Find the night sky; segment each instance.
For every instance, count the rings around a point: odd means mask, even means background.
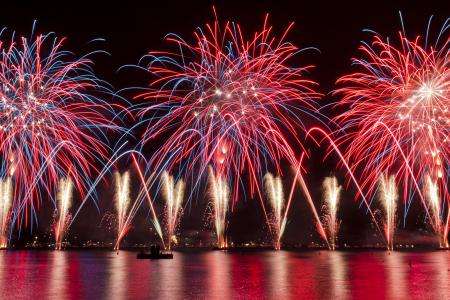
[[[320,84],[320,91],[326,95],[321,101],[323,105],[335,101],[329,94],[337,77],[351,70],[350,58],[357,53],[357,48],[361,40],[369,40],[370,36],[362,29],[372,29],[385,36],[394,37],[401,28],[399,10],[403,15],[407,35],[425,34],[428,17],[435,15],[433,31],[438,31],[450,12],[448,1],[406,1],[363,1],[352,3],[340,1],[330,4],[325,1],[241,1],[134,1],[100,3],[77,1],[61,1],[57,4],[38,1],[32,5],[22,1],[2,3],[0,14],[0,25],[16,31],[20,35],[28,36],[34,19],[38,21],[36,32],[56,32],[58,36],[68,38],[66,49],[83,55],[87,48],[86,43],[95,38],[104,38],[105,42],[99,43],[97,47],[111,54],[96,56],[95,70],[98,76],[111,83],[116,91],[133,86],[145,86],[151,78],[145,72],[129,69],[118,72],[119,68],[126,64],[137,64],[138,60],[150,50],[165,49],[164,36],[168,33],[176,33],[191,42],[195,28],[213,20],[212,5],[216,6],[219,19],[237,21],[242,27],[245,33],[250,34],[261,28],[265,13],[270,13],[270,22],[279,35],[292,20],[296,24],[287,39],[300,47],[317,47],[321,53],[310,51],[300,59],[317,66],[310,76]],[[104,183],[100,188],[99,212],[91,202],[87,204],[69,232],[69,238],[113,240],[113,233],[108,231],[108,218],[104,218],[105,212],[113,212],[112,193],[108,191],[108,184]],[[248,199],[238,205],[230,221],[229,232],[231,239],[237,241],[264,240],[267,232],[259,203],[256,199]],[[351,187],[343,195],[343,203],[340,213],[343,223],[340,237],[342,241],[382,241],[381,237],[377,238],[364,209],[354,202]],[[287,243],[319,241],[310,211],[299,192],[292,207],[285,236]],[[307,179],[316,198],[321,198],[320,186],[324,176],[332,174],[338,175],[340,182],[344,182],[344,173],[337,170],[334,158],[323,162],[322,157],[326,149],[316,149],[306,166],[309,172]],[[187,209],[181,223],[181,234],[192,230],[209,230],[205,216],[205,199],[196,199]],[[154,239],[147,216],[148,207],[144,206],[135,221],[129,236],[125,239],[126,243]],[[422,225],[424,216],[418,203],[412,209],[400,237],[410,238],[412,231],[426,228]],[[35,235],[43,236],[49,231],[52,206],[44,203],[39,213],[39,226],[33,230]],[[22,241],[30,238],[29,229],[24,229]],[[130,94],[120,93],[129,100]],[[326,111],[331,117],[334,111]]]

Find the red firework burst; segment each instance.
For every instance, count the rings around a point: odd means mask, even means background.
[[[155,138],[164,138],[162,145],[152,158],[153,166],[171,170],[178,168],[181,173],[195,175],[194,180],[198,180],[198,174],[204,174],[210,164],[216,171],[234,182],[234,201],[242,174],[247,171],[251,193],[259,190],[259,181],[269,167],[281,174],[280,161],[285,158],[291,163],[296,161],[294,148],[302,146],[298,135],[304,128],[303,117],[317,114],[315,100],[319,95],[314,89],[317,84],[303,75],[313,66],[293,67],[288,65],[288,61],[299,54],[299,48],[284,40],[293,23],[289,25],[281,37],[276,39],[266,17],[262,30],[254,34],[252,39],[246,40],[239,24],[228,22],[222,28],[217,20],[194,33],[195,41],[192,45],[175,35],[168,35],[167,41],[177,46],[177,52],[150,52],[149,71],[159,77],[151,82],[151,90],[138,96],[150,100],[137,107],[140,117],[149,124],[143,136],[143,144]]]
[[[339,87],[336,93],[342,97],[339,104],[350,108],[336,118],[343,126],[346,133],[338,142],[347,145],[346,158],[351,164],[354,171],[360,171],[363,185],[370,192],[374,191],[379,176],[384,172],[395,174],[398,181],[403,183],[404,200],[411,199],[416,192],[423,201],[420,186],[427,174],[441,186],[442,196],[448,200],[448,187],[447,183],[449,162],[450,94],[449,37],[445,27],[440,36],[441,44],[427,45],[420,37],[410,40],[400,31],[399,36],[399,44],[395,44],[375,34],[371,45],[365,43],[359,48],[362,54],[360,58],[353,59],[354,64],[359,67],[360,71],[341,77],[337,82]]]
[[[18,42],[1,43],[2,52],[0,56],[0,154],[3,159],[2,168],[3,172],[2,176],[13,176],[15,188],[16,214],[30,207],[34,210],[34,200],[40,199],[41,191],[53,197],[58,180],[63,177],[70,177],[79,191],[83,191],[95,167],[96,161],[105,157],[108,149],[98,134],[100,128],[112,126],[111,122],[106,116],[105,111],[111,111],[111,107],[90,93],[95,89],[105,92],[102,82],[96,78],[91,69],[92,62],[88,57],[76,58],[69,52],[62,50],[64,39],[58,39],[52,35],[38,35],[29,39],[21,38]]]

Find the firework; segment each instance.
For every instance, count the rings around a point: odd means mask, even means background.
[[[30,38],[23,37],[16,41],[12,39],[10,43],[1,42],[0,61],[0,141],[0,154],[3,158],[11,157],[16,170],[14,174],[15,192],[14,198],[19,200],[15,209],[23,213],[14,216],[22,216],[26,224],[29,219],[29,212],[34,213],[38,206],[36,200],[41,201],[41,194],[55,194],[58,178],[71,177],[78,190],[83,191],[89,182],[89,177],[96,171],[95,164],[107,156],[107,148],[100,136],[100,128],[115,127],[106,116],[106,112],[114,113],[111,107],[92,93],[107,92],[102,81],[96,78],[91,68],[93,62],[89,59],[90,55],[78,58],[63,49],[64,39],[55,38],[53,34],[37,35],[32,34]],[[8,170],[11,164],[9,160],[2,160],[2,170]]]
[[[69,210],[72,204],[72,195],[73,183],[71,179],[67,178],[64,178],[59,180],[59,186],[57,198],[58,208],[57,212],[59,217],[55,226],[55,250],[62,250],[62,243],[68,227],[71,217]]]
[[[338,81],[339,86],[337,93],[342,97],[340,104],[350,107],[336,119],[343,125],[343,132],[347,133],[338,139],[337,143],[346,147],[346,160],[350,163],[352,171],[360,173],[362,187],[367,189],[370,194],[376,190],[376,179],[384,173],[393,173],[403,186],[403,200],[410,202],[417,194],[426,208],[419,184],[427,173],[446,191],[442,192],[448,202],[448,164],[449,160],[450,98],[449,40],[445,36],[448,25],[439,33],[442,38],[432,45],[420,37],[410,40],[403,32],[399,33],[399,42],[374,35],[372,43],[365,43],[360,46],[362,57],[353,59],[354,64],[359,67],[360,71],[341,77]]]
[[[150,193],[148,187],[152,185],[147,183],[150,181],[151,183],[152,176],[146,181],[136,158],[134,154],[132,154],[133,161],[142,184],[142,187],[137,198],[138,199],[143,199],[144,194],[148,202],[151,212],[152,216],[151,220],[158,235],[161,241],[163,248],[166,248],[163,234],[158,217],[157,216]],[[140,206],[141,201],[137,201],[134,203],[139,205],[133,205],[132,212],[133,216],[136,212],[137,208]]]
[[[227,242],[225,234],[227,221],[226,219],[229,206],[229,190],[228,185],[225,179],[221,175],[216,176],[211,166],[209,169],[210,195],[212,203],[214,215],[214,222],[216,231],[217,241],[217,246],[220,248],[227,248]]]
[[[280,177],[275,177],[270,173],[265,174],[265,182],[267,194],[270,201],[271,206],[272,210],[272,222],[271,222],[275,238],[274,239],[274,248],[278,251],[281,247],[281,238],[284,232],[286,223],[285,212],[284,214],[285,206],[285,202],[282,182]]]
[[[11,177],[8,177],[0,181],[0,249],[4,249],[8,247],[8,233],[10,217],[10,211],[12,204],[12,196],[13,192],[12,183]]]
[[[165,201],[165,214],[166,220],[167,236],[168,240],[166,245],[170,251],[172,239],[176,241],[175,232],[177,226],[179,222],[179,218],[181,213],[181,207],[183,199],[184,193],[184,183],[181,179],[175,183],[173,176],[170,176],[166,171],[162,175],[163,193]]]
[[[129,191],[130,183],[130,179],[128,171],[121,175],[118,171],[115,174],[115,187],[116,191],[115,196],[115,201],[117,213],[117,221],[118,225],[117,230],[117,238],[115,246],[115,250],[119,250],[120,242],[126,234],[128,232],[129,228],[127,221],[127,215],[128,207],[130,203],[130,189]]]
[[[336,177],[326,177],[323,183],[324,197],[325,201],[324,208],[325,212],[324,223],[328,233],[329,243],[329,247],[331,250],[335,250],[337,236],[339,229],[340,222],[337,218],[337,209],[338,211],[340,193],[342,189],[338,184]]]
[[[148,69],[155,78],[151,80],[150,90],[137,96],[145,101],[135,106],[142,123],[149,124],[142,138],[143,143],[164,137],[162,144],[151,158],[151,165],[159,169],[177,173],[187,180],[193,180],[194,189],[210,165],[223,181],[231,183],[231,207],[239,200],[239,189],[245,179],[249,193],[240,193],[252,197],[257,196],[265,212],[261,190],[261,179],[269,168],[281,173],[280,160],[286,160],[293,165],[297,163],[294,149],[303,148],[298,137],[304,126],[302,117],[318,115],[315,100],[319,95],[314,91],[316,84],[307,78],[304,73],[313,67],[308,65],[297,67],[291,66],[286,63],[300,53],[298,48],[284,39],[292,26],[291,23],[280,39],[274,36],[266,18],[262,30],[253,34],[251,39],[247,39],[237,23],[227,22],[222,27],[217,20],[194,33],[194,43],[189,43],[175,35],[168,35],[167,41],[176,46],[176,52],[150,52]]]
[[[397,203],[398,195],[394,176],[388,176],[383,174],[380,178],[379,183],[379,198],[384,210],[385,237],[387,242],[387,247],[389,251],[392,251],[394,247],[394,238],[396,223],[396,215]]]
[[[448,231],[447,227],[442,220],[442,212],[441,208],[442,206],[441,199],[439,193],[439,188],[436,182],[432,180],[431,176],[426,176],[425,186],[425,190],[428,207],[430,214],[430,223],[433,229],[439,238],[439,246],[442,248],[448,248],[448,241],[447,239]]]

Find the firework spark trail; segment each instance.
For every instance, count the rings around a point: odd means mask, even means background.
[[[369,203],[353,171],[342,153],[337,145],[329,134],[322,129],[317,127],[313,127],[308,131],[307,136],[310,136],[312,132],[318,131],[329,143],[331,147],[332,151],[334,151],[338,156],[342,164],[344,165],[348,175],[354,184],[358,191],[358,194],[362,199],[375,225],[380,233],[384,236],[380,227],[371,208]],[[314,142],[318,145],[320,145],[320,141],[318,141],[313,137]],[[330,155],[331,151],[326,155]]]
[[[337,144],[346,146],[346,157],[353,169],[360,173],[362,187],[370,194],[376,190],[376,178],[385,172],[394,174],[403,186],[403,200],[407,202],[411,201],[415,193],[422,195],[417,182],[422,182],[428,173],[442,189],[445,201],[449,203],[448,182],[448,172],[450,148],[449,132],[450,128],[450,72],[448,56],[449,50],[449,39],[444,37],[449,27],[445,24],[440,34],[444,38],[432,45],[418,37],[413,40],[407,38],[404,32],[399,32],[399,44],[375,34],[372,43],[364,43],[360,48],[362,56],[353,60],[361,71],[341,77],[337,82],[339,86],[336,93],[343,96],[339,104],[351,107],[336,118],[346,133],[337,140]],[[424,197],[420,196],[426,210],[427,208]],[[404,157],[404,161],[397,161],[400,156]]]
[[[314,202],[311,195],[309,191],[306,183],[304,180],[303,176],[299,175],[301,176],[298,176],[298,180],[308,203],[313,213],[317,230],[320,236],[326,243],[328,247],[330,246],[328,240],[327,235],[319,216],[314,204]]]
[[[58,219],[55,225],[55,250],[62,250],[62,243],[66,233],[71,217],[69,210],[72,204],[72,195],[73,183],[71,179],[67,178],[62,178],[59,182],[59,186],[57,198],[58,207],[57,211],[58,215]]]
[[[295,175],[293,181],[291,185],[286,208],[284,215],[284,219],[287,219],[287,215],[288,215],[291,204],[293,198],[294,192],[296,185],[298,177],[299,176],[301,176],[301,172],[303,160],[305,153],[303,152],[300,157],[300,159],[296,167],[294,168],[293,169],[295,173]]]
[[[102,128],[117,128],[107,115],[115,115],[113,106],[98,98],[102,93],[110,93],[104,82],[95,77],[92,68],[93,62],[90,58],[93,52],[79,58],[63,48],[65,38],[59,39],[53,34],[37,35],[33,34],[28,38],[23,37],[15,41],[15,34],[9,43],[2,41],[0,55],[0,141],[0,154],[4,157],[13,157],[16,170],[13,177],[15,185],[17,204],[22,209],[14,214],[16,219],[19,214],[18,224],[29,224],[30,213],[36,213],[43,193],[53,195],[57,188],[59,178],[70,177],[78,191],[83,192],[89,183],[89,178],[96,170],[95,163],[106,158],[108,150],[101,132]],[[3,161],[2,171],[10,167],[8,161]],[[53,150],[62,147],[58,152]],[[47,160],[53,155],[51,162]],[[32,185],[34,190],[29,191]]]
[[[449,246],[447,238],[448,233],[446,224],[442,220],[442,213],[441,209],[442,205],[440,196],[439,195],[439,188],[436,182],[427,174],[425,185],[426,193],[426,197],[430,214],[430,223],[432,227],[439,239],[439,246],[442,248],[448,248]]]
[[[248,187],[250,197],[257,195],[267,220],[261,188],[261,180],[269,168],[281,175],[281,160],[286,160],[292,165],[297,165],[294,148],[305,150],[299,138],[299,132],[305,132],[305,119],[319,117],[316,100],[320,96],[315,90],[316,84],[304,74],[313,67],[309,65],[299,67],[291,66],[286,63],[301,53],[297,47],[285,39],[293,24],[289,26],[279,39],[275,37],[266,17],[263,28],[247,39],[238,24],[229,21],[222,27],[217,20],[194,33],[194,43],[189,43],[174,34],[168,35],[166,40],[176,46],[177,52],[150,52],[148,69],[154,77],[151,81],[149,91],[137,96],[144,101],[133,108],[141,119],[140,124],[146,124],[146,130],[142,138],[142,144],[164,136],[163,145],[151,156],[150,165],[155,168],[179,174],[185,179],[194,178],[197,182],[210,166],[230,184],[231,210],[240,197],[241,186]]]
[[[229,207],[229,188],[227,183],[225,179],[220,175],[215,175],[211,166],[209,169],[210,195],[212,203],[214,215],[214,222],[216,231],[217,241],[217,246],[222,249],[227,247],[226,231],[227,219],[227,214]]]
[[[115,202],[117,213],[117,238],[116,243],[114,249],[118,251],[120,246],[121,241],[128,231],[130,227],[126,222],[128,209],[130,202],[130,179],[128,171],[121,175],[118,171],[114,174],[115,180]]]
[[[385,235],[387,242],[387,249],[392,252],[394,248],[394,237],[396,225],[396,215],[398,195],[395,179],[395,176],[391,175],[391,176],[384,174],[379,178],[379,198],[384,210],[384,217]]]
[[[287,222],[287,218],[291,205],[292,200],[293,198],[294,192],[298,179],[299,176],[301,176],[301,172],[303,160],[305,154],[304,151],[301,155],[297,165],[296,168],[293,168],[295,175],[293,181],[291,185],[289,194],[286,207],[283,218],[283,222],[285,223]]]
[[[326,177],[323,183],[324,197],[324,209],[326,213],[323,224],[324,223],[327,229],[329,242],[330,250],[335,250],[336,245],[336,241],[340,223],[337,217],[337,212],[339,205],[339,201],[340,193],[342,189],[338,184],[336,177]]]
[[[140,179],[144,186],[152,186],[153,174],[148,179],[148,184],[143,181],[143,177],[136,159],[136,156],[145,161],[145,157],[143,156],[141,152],[134,150],[124,150],[125,146],[129,143],[126,141],[119,146],[105,165],[97,177],[92,183],[89,187],[89,189],[84,197],[81,202],[81,203],[71,219],[68,228],[71,226],[74,220],[80,212],[87,201],[85,201],[95,193],[95,189],[99,183],[103,180],[105,175],[109,174],[110,170],[121,158],[126,157],[131,155]],[[150,201],[148,190],[145,188],[141,188],[138,195],[133,203],[130,208],[127,216],[124,222],[124,227],[130,227],[131,223],[139,209],[142,205],[145,198]],[[157,231],[159,237],[158,226],[159,224],[158,219],[152,221],[154,225],[156,224],[155,228]],[[155,218],[154,212],[154,208],[152,202],[149,202],[150,207],[153,215]],[[161,240],[164,246],[164,241],[161,239]]]
[[[10,217],[12,202],[13,193],[12,180],[10,176],[6,178],[1,180],[0,183],[0,249],[4,249],[8,247],[8,232],[10,224]]]
[[[184,191],[185,185],[183,181],[179,179],[175,184],[173,176],[169,175],[167,172],[163,172],[161,177],[163,186],[163,193],[165,201],[165,213],[167,233],[167,245],[169,251],[171,249],[171,245],[172,239],[175,239],[175,230],[178,225],[181,212],[182,203],[184,195]]]
[[[266,191],[271,204],[272,212],[272,224],[274,236],[274,247],[277,251],[281,249],[281,239],[285,229],[286,222],[286,218],[284,218],[285,204],[282,181],[280,177],[275,177],[270,173],[265,174],[265,181]]]
[[[164,248],[166,248],[162,231],[156,212],[154,208],[152,199],[151,198],[150,193],[147,187],[147,182],[146,182],[134,153],[131,154],[131,155],[140,180],[142,184],[141,192],[138,194],[144,193],[147,199],[152,215],[152,222]]]

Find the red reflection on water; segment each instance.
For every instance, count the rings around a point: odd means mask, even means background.
[[[349,274],[348,278],[352,296],[356,299],[387,299],[387,288],[386,267],[384,259],[387,254],[386,252],[376,252],[372,253],[368,252],[362,252],[360,253],[355,253],[352,255],[347,257],[348,271]]]
[[[271,298],[287,299],[290,295],[292,285],[291,276],[289,265],[293,266],[294,264],[291,265],[287,259],[286,261],[286,255],[290,255],[287,252],[283,251],[272,252],[269,258],[269,265],[266,273],[267,275],[267,280],[272,284],[265,284],[269,288],[268,293]]]
[[[327,262],[329,266],[330,273],[330,280],[328,285],[330,292],[330,299],[344,299],[349,298],[349,293],[348,274],[345,253],[334,251],[325,255],[323,255],[327,257]]]
[[[158,292],[157,285],[161,284],[160,280],[167,280],[163,275],[165,270],[161,270],[156,263],[156,265],[147,260],[137,260],[135,252],[121,251],[118,253],[112,253],[108,255],[108,260],[109,268],[107,268],[109,275],[109,280],[106,287],[108,299],[126,299],[132,294],[134,298],[143,299],[150,295],[154,295]],[[158,275],[151,276],[153,273]]]
[[[450,283],[450,271],[449,266],[450,262],[450,252],[437,251],[424,255],[421,253],[410,253],[407,257],[408,265],[407,282],[409,295],[415,298],[422,298],[449,299]]]
[[[70,298],[79,299],[83,298],[84,292],[84,286],[82,281],[81,283],[82,276],[88,276],[87,271],[85,274],[81,274],[80,269],[80,255],[66,257],[69,256],[68,252],[61,252],[55,254],[64,255],[66,260],[67,268],[67,273],[60,275],[64,276],[64,280],[70,280],[70,284],[67,284],[67,292]],[[93,281],[88,281],[89,286]]]
[[[387,269],[388,292],[389,298],[394,299],[406,299],[408,295],[406,280],[407,271],[407,265],[404,259],[405,253],[397,252],[392,252],[386,256],[386,264],[385,268]]]
[[[282,300],[288,297],[291,290],[291,285],[289,264],[289,259],[287,259],[288,253],[284,251],[278,251],[269,256],[269,267],[266,272],[268,273],[268,280],[272,283],[269,285],[270,291],[269,293],[271,298],[280,297]]]
[[[266,284],[265,279],[266,275],[263,257],[266,253],[261,253],[258,255],[254,255],[254,253],[248,254],[242,254],[236,253],[231,255],[231,269],[230,273],[232,282],[231,286],[234,297],[241,297],[245,296],[249,298],[260,298],[261,296],[266,294]]]
[[[207,254],[206,259],[207,275],[207,286],[208,294],[212,295],[219,294],[223,296],[223,299],[228,299],[232,296],[230,295],[231,289],[230,283],[232,276],[230,270],[230,263],[229,256],[225,252],[219,251],[214,251]]]
[[[152,270],[151,284],[155,284],[152,286],[153,292],[151,295],[153,295],[158,299],[178,299],[185,298],[186,296],[183,297],[184,289],[184,283],[182,279],[184,264],[183,255],[175,255],[174,259],[170,260],[165,259],[154,261],[148,261],[151,266]]]
[[[111,256],[109,260],[109,271],[108,294],[108,298],[111,299],[115,298],[120,299],[124,299],[127,294],[127,286],[130,278],[128,277],[133,274],[128,273],[129,271],[127,267],[127,257],[125,252],[122,251],[118,253]],[[137,269],[136,272],[141,273],[139,269]]]
[[[433,273],[436,273],[436,278],[434,287],[435,297],[442,299],[450,299],[450,254],[449,252],[446,258],[444,255],[439,255],[435,253],[432,257],[436,259],[436,263],[432,263],[433,269]]]
[[[255,298],[277,298],[281,299],[298,298],[309,299],[313,298],[340,299],[350,298],[361,299],[402,299],[406,298],[449,299],[450,281],[450,252],[441,251],[429,252],[396,252],[389,254],[385,252],[295,252],[285,251],[243,252],[200,252],[188,253],[176,252],[173,260],[146,261],[136,260],[134,252],[124,252],[119,255],[109,252],[85,252],[5,251],[0,253],[0,299],[30,298],[43,299],[75,299],[84,298],[103,299],[119,299],[123,298],[138,299],[154,298],[171,299],[185,298],[206,299]]]
[[[295,295],[301,297],[305,299],[314,299],[319,297],[322,290],[319,288],[317,274],[322,269],[317,267],[317,259],[321,258],[316,254],[318,253],[291,253],[292,258],[290,260],[290,277],[289,277],[292,282],[291,291],[290,295]]]
[[[4,281],[1,286],[4,288],[2,295],[4,295],[5,299],[14,297],[16,291],[20,291],[24,298],[31,298],[35,295],[35,291],[33,287],[29,288],[25,288],[24,283],[33,282],[33,273],[40,270],[34,270],[29,267],[32,261],[31,257],[32,253],[24,251],[20,251],[12,255],[8,255],[9,253],[5,252],[1,253],[5,255],[4,261],[5,265],[2,268],[4,276],[1,276]]]
[[[54,251],[54,252],[49,253],[50,259],[49,266],[50,264],[50,279],[48,283],[47,289],[49,297],[56,297],[62,299],[67,299],[67,283],[65,282],[66,278],[66,271],[68,263],[67,264],[65,253],[58,251],[59,252]]]

